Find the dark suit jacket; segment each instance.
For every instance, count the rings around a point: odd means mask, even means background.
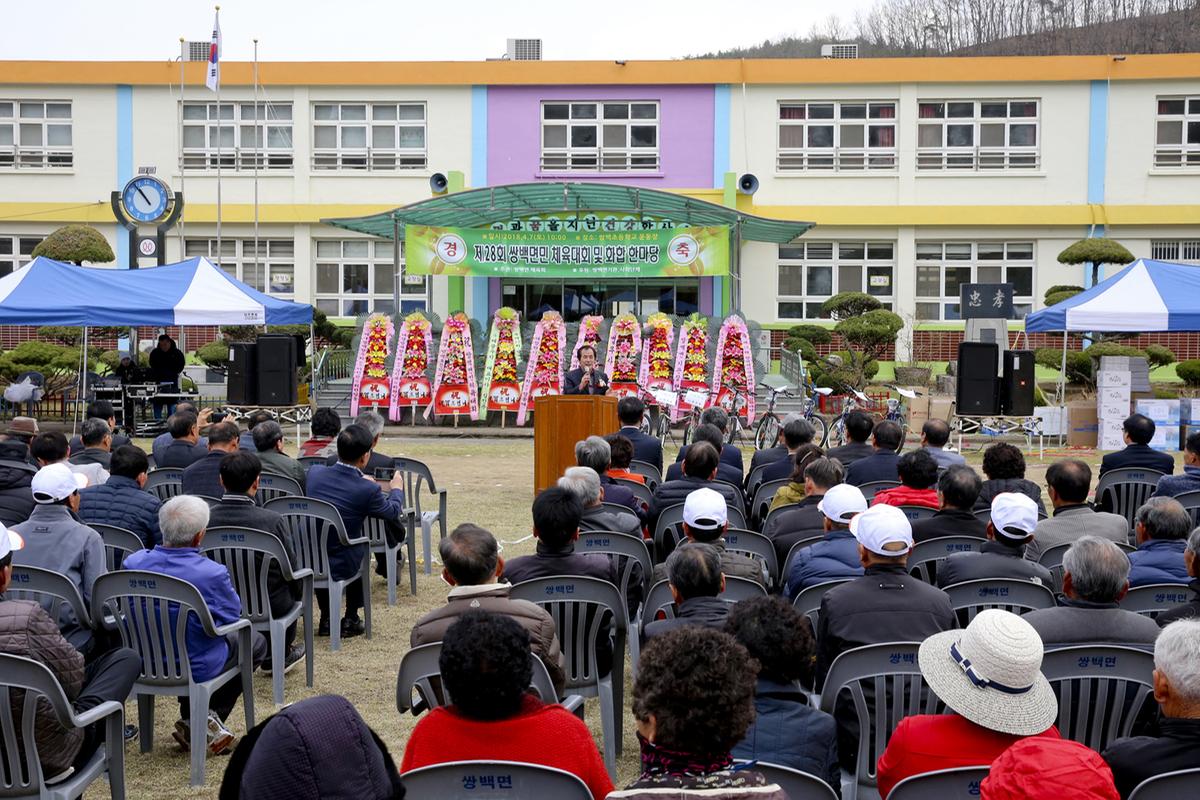
[[[208,451],[206,446],[191,443],[183,440],[173,439],[170,444],[163,448],[161,458],[156,456],[156,467],[164,467],[185,468],[205,457]]]
[[[893,452],[876,450],[872,455],[854,461],[846,468],[845,479],[846,483],[857,486],[876,481],[899,481],[897,466],[898,456]]]
[[[719,462],[717,469],[717,479],[723,481],[734,484],[736,486],[741,486],[742,484],[739,471],[729,464],[724,462]],[[665,481],[679,480],[683,477],[682,466],[682,462],[678,462],[669,465],[663,479]]]
[[[361,535],[363,519],[369,515],[389,520],[397,520],[403,513],[403,492],[398,489],[386,493],[381,492],[378,484],[365,480],[361,471],[349,465],[339,463],[332,466],[313,466],[308,473],[307,496],[331,503],[338,509],[346,529],[347,537],[353,539]],[[327,547],[332,578],[343,581],[357,573],[367,547],[366,543],[344,548],[336,537],[330,537]]]
[[[785,447],[784,454],[781,458],[769,463],[767,467],[763,470],[762,479],[764,483],[768,481],[786,479],[790,478],[795,467],[795,461],[794,457],[788,454]]]
[[[289,530],[279,513],[257,506],[253,498],[246,495],[225,494],[218,505],[211,506],[209,528],[224,527],[239,527],[271,533],[280,539],[294,569],[298,569],[299,565],[290,542]],[[285,580],[278,564],[274,563],[268,568],[267,585],[272,614],[282,616],[291,610],[296,600],[300,600],[302,587],[300,581],[290,582]]]
[[[594,370],[591,383],[587,390],[581,390],[580,385],[584,372],[583,368],[577,368],[564,373],[563,394],[568,395],[590,394],[595,395],[605,394],[609,388],[611,382],[608,376],[598,368]]]
[[[69,454],[73,456],[78,454],[84,450],[81,437],[78,433],[69,440]],[[124,445],[131,444],[131,439],[123,434],[113,433],[110,450],[114,451],[119,447]]]
[[[761,450],[757,450],[753,453],[749,467],[747,471],[747,481],[757,467],[767,464],[770,464],[787,455],[787,448],[783,445],[777,445]]]
[[[876,449],[868,442],[850,442],[850,443],[831,449],[826,452],[826,456],[837,460],[841,462],[843,466],[847,467],[855,461],[873,455]]]
[[[220,499],[224,493],[224,489],[220,482],[219,469],[221,461],[229,453],[219,450],[210,451],[202,458],[184,469],[182,476],[182,489],[184,494],[202,495]]]
[[[623,426],[616,432],[629,439],[633,445],[633,459],[646,462],[655,465],[661,474],[663,467],[662,444],[660,440],[644,433],[637,427],[629,426]]]
[[[941,509],[933,517],[912,521],[912,530],[914,543],[947,536],[972,536],[986,540],[986,523],[978,519],[973,513],[956,509]]]
[[[373,478],[376,468],[384,467],[389,468],[393,467],[393,462],[392,458],[376,451],[372,450],[369,461],[362,473]],[[338,458],[335,452],[327,458],[326,465],[332,466],[338,463]]]
[[[744,479],[743,459],[741,450],[736,446],[729,444],[724,444],[720,452],[719,461],[736,469],[740,478],[734,483],[742,483]],[[686,456],[687,446],[680,448],[677,454],[676,462],[682,462]]]
[[[111,452],[98,448],[93,447],[85,449],[70,457],[70,462],[78,465],[89,464],[98,464],[106,470],[110,469],[111,463]]]
[[[1129,444],[1122,450],[1103,456],[1099,471],[1099,476],[1110,470],[1129,468],[1144,468],[1157,470],[1169,475],[1174,471],[1174,459],[1171,454],[1155,450],[1147,445]]]

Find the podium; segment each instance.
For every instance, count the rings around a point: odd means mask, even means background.
[[[536,398],[534,405],[534,487],[535,495],[545,488],[554,486],[567,468],[576,465],[575,444],[591,435],[606,435],[619,430],[616,396],[555,395]]]

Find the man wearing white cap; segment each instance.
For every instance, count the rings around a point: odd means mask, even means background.
[[[79,507],[79,489],[86,485],[86,478],[81,474],[73,472],[64,463],[53,463],[41,468],[31,481],[31,491],[36,504],[28,520],[12,527],[27,543],[15,558],[18,564],[43,568],[65,575],[78,587],[86,605],[90,603],[94,580],[106,571],[103,541],[96,531],[79,521],[75,515]],[[92,632],[77,620],[66,604],[62,604],[58,624],[64,636],[87,656],[91,653]]]
[[[848,484],[838,484],[827,490],[816,506],[822,515],[825,539],[799,550],[792,562],[786,579],[785,596],[791,600],[804,588],[829,581],[860,577],[864,571],[858,552],[857,541],[849,529],[852,517],[867,510],[867,502],[859,488]]]
[[[719,552],[722,574],[729,576],[753,580],[766,587],[762,564],[751,557],[727,551],[723,535],[728,527],[726,501],[720,493],[703,487],[688,494],[684,502],[683,517],[683,529],[687,541],[711,545]],[[666,562],[655,565],[654,578],[656,582],[668,578]]]
[[[1034,628],[1014,613],[991,608],[980,612],[965,629],[934,634],[923,641],[918,654],[919,669],[930,689],[955,713],[909,716],[900,721],[878,763],[877,778],[880,797],[885,797],[898,782],[915,774],[958,767],[988,765],[1014,743],[1028,736],[1060,737],[1053,724],[1059,707],[1051,686],[1040,670],[1043,656],[1043,643]]]
[[[1006,492],[992,498],[991,517],[986,530],[988,541],[981,546],[980,552],[955,553],[947,558],[937,569],[937,583],[941,588],[969,580],[1002,578],[1006,579],[1027,580],[1047,586],[1053,585],[1050,571],[1041,564],[1024,559],[1025,548],[1032,541],[1038,522],[1038,509],[1035,501],[1022,493]]]

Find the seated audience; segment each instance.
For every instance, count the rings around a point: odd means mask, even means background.
[[[25,546],[15,555],[15,563],[50,570],[64,575],[78,588],[86,606],[90,607],[93,584],[106,570],[103,541],[98,533],[78,520],[75,514],[78,510],[83,476],[71,472],[64,463],[54,463],[41,468],[31,482],[32,494],[36,504],[28,520],[12,527],[12,531],[24,540]],[[65,602],[60,609],[57,623],[64,636],[86,656],[90,656],[94,641],[91,630],[85,621],[78,620]]]
[[[615,531],[641,537],[642,532],[640,519],[633,512],[625,511],[619,512],[605,507],[602,501],[602,487],[598,476],[590,467],[577,466],[567,469],[557,483],[558,487],[571,492],[580,502],[583,508],[581,526],[588,530],[607,531]]]
[[[1123,437],[1126,447],[1119,451],[1107,454],[1102,457],[1099,473],[1100,477],[1110,470],[1130,468],[1143,468],[1156,470],[1170,476],[1174,469],[1174,459],[1171,454],[1152,449],[1149,445],[1154,436],[1156,425],[1149,417],[1134,413],[1123,422]]]
[[[224,421],[209,426],[208,437],[208,452],[205,457],[194,462],[182,471],[182,490],[184,494],[220,499],[224,491],[220,481],[220,465],[225,456],[238,450],[239,429],[234,422]]]
[[[154,460],[157,468],[185,468],[205,457],[208,451],[208,440],[199,435],[200,418],[188,411],[177,410],[167,421],[169,441],[160,447],[158,438],[154,443]]]
[[[85,523],[111,525],[127,529],[137,534],[147,549],[161,542],[161,533],[158,526],[159,499],[152,493],[143,490],[149,468],[146,454],[135,445],[122,445],[112,455],[110,478],[104,485],[84,488],[80,492],[79,516]]]
[[[645,485],[645,476],[630,470],[634,452],[632,442],[623,434],[617,433],[603,437],[610,447],[610,466],[606,473],[610,478],[630,480]]]
[[[763,531],[774,543],[779,563],[783,565],[792,546],[801,540],[822,535],[824,516],[817,506],[825,493],[834,486],[842,483],[844,472],[840,462],[828,457],[816,458],[806,466],[804,471],[805,497],[792,508],[788,508],[774,515],[768,515]]]
[[[621,426],[617,434],[625,437],[632,446],[631,458],[654,465],[662,474],[663,464],[662,441],[641,431],[641,425],[646,406],[642,400],[634,396],[628,396],[620,399],[617,406],[618,419]]]
[[[331,466],[315,465],[309,471],[307,482],[307,496],[333,504],[340,513],[348,539],[358,538],[362,533],[363,520],[367,517],[376,517],[386,520],[398,520],[404,513],[403,473],[397,472],[390,483],[377,482],[362,472],[368,466],[377,437],[361,424],[351,424],[337,435],[337,463]],[[368,545],[360,544],[344,547],[334,536],[327,543],[331,576],[336,580],[346,580],[359,573]],[[340,622],[342,637],[353,637],[365,633],[365,625],[358,615],[363,605],[362,582],[356,579],[345,588],[344,618]],[[330,627],[328,590],[318,588],[315,592],[322,618],[317,630],[317,635],[328,635]]]
[[[918,659],[920,671],[928,686],[954,713],[909,715],[900,721],[878,761],[877,780],[881,798],[887,796],[898,782],[921,773],[967,766],[987,766],[1018,740],[1032,736],[1060,738],[1054,725],[1059,705],[1052,687],[1041,671],[1044,647],[1035,630],[1017,614],[995,609],[982,610],[964,629],[935,633],[920,644]]]
[[[875,425],[872,431],[874,450],[871,455],[855,459],[846,469],[846,482],[857,486],[878,481],[899,481],[898,466],[899,457],[897,452],[903,440],[903,431],[896,423],[885,420]]]
[[[1190,515],[1177,500],[1166,497],[1152,497],[1138,509],[1135,515],[1135,529],[1138,549],[1128,555],[1131,566],[1129,577],[1130,587],[1171,583],[1189,583],[1189,577],[1184,557],[1188,537],[1193,527]]]
[[[1152,497],[1174,497],[1192,491],[1200,491],[1200,431],[1194,431],[1187,436],[1183,453],[1184,466],[1182,475],[1165,475],[1159,478]]]
[[[638,500],[630,488],[617,484],[615,480],[607,476],[607,471],[611,465],[610,447],[603,437],[590,436],[574,445],[577,466],[594,470],[602,488],[602,501],[627,507],[641,522],[645,517],[647,511],[642,502]]]
[[[693,443],[707,442],[719,452],[724,452],[724,435],[719,427],[707,423],[699,426],[693,433]],[[723,460],[718,460],[716,479],[724,481],[740,488],[742,484],[741,470]],[[683,461],[678,461],[668,466],[664,477],[664,481],[675,481],[684,476]],[[683,447],[681,452],[689,448]]]
[[[4,431],[5,440],[23,442],[27,446],[31,445],[33,439],[40,431],[37,420],[28,416],[15,416]]]
[[[762,482],[785,479],[792,475],[795,468],[797,451],[804,445],[812,444],[815,433],[814,426],[801,417],[789,421],[783,427],[783,434],[786,450],[786,454],[770,463],[765,467],[761,476]],[[821,453],[818,445],[817,452]]]
[[[1121,797],[1125,798],[1143,781],[1168,772],[1200,768],[1200,620],[1182,620],[1163,627],[1154,647],[1153,693],[1161,711],[1155,735],[1137,736],[1115,740],[1101,754],[1111,768]]]
[[[873,495],[872,505],[883,504],[898,506],[917,506],[938,509],[940,505],[936,485],[938,478],[938,466],[927,450],[922,448],[903,454],[897,461],[897,470],[901,486],[882,490]]]
[[[633,691],[632,707],[641,751],[641,775],[625,789],[610,793],[609,800],[650,800],[654,798],[718,798],[722,800],[784,800],[788,795],[751,767],[734,767],[731,749],[742,740],[754,719],[754,695],[758,666],[742,645],[723,631],[684,626],[651,640],[642,652]]]
[[[804,418],[799,414],[794,412],[786,415],[776,430],[776,438],[772,446],[755,450],[751,458],[751,462],[746,472],[746,484],[743,488],[748,488],[750,477],[754,474],[756,469],[771,464],[787,455],[788,449],[784,441],[784,429],[786,425],[794,420]]]
[[[1001,493],[1008,492],[1018,492],[1027,495],[1036,502],[1040,512],[1045,511],[1039,486],[1025,478],[1026,464],[1020,449],[1011,444],[1000,442],[989,446],[984,452],[982,468],[987,479],[983,483],[974,510],[978,510],[990,507],[992,498]]]
[[[416,622],[410,634],[410,647],[442,641],[449,627],[469,611],[474,609],[506,616],[515,620],[529,633],[531,651],[545,664],[558,692],[562,693],[565,680],[564,661],[554,621],[546,610],[532,602],[510,598],[511,584],[499,580],[504,571],[505,560],[500,556],[498,543],[490,532],[476,525],[466,523],[458,526],[438,546],[443,568],[442,577],[451,588],[445,605],[427,613]]]
[[[725,577],[721,570],[720,555],[710,544],[687,542],[673,551],[665,563],[667,577],[675,607],[675,617],[647,622],[642,633],[643,640],[648,640],[679,627],[690,625],[713,628],[722,628],[731,606],[718,596],[725,591]]]
[[[197,418],[200,430],[206,428],[213,412],[213,408],[206,408],[198,411],[195,405],[187,401],[176,404],[175,410],[167,420],[167,430],[155,438],[152,443],[151,455],[158,467],[167,466],[162,463],[165,450],[177,437],[172,433],[173,417],[180,414],[190,414]],[[207,438],[198,435],[197,445],[200,449],[201,457],[207,450]]]
[[[817,445],[810,443],[801,445],[795,452],[784,458],[782,462],[777,463],[791,464],[791,472],[787,476],[789,483],[777,489],[768,508],[768,513],[782,507],[798,504],[804,500],[806,491],[805,486],[804,473],[807,466],[815,460],[823,457],[823,452]]]
[[[306,484],[306,472],[303,466],[296,460],[287,455],[284,449],[284,435],[281,427],[277,421],[270,419],[260,423],[251,430],[255,450],[264,470],[292,478],[304,491]]]
[[[250,413],[246,418],[245,429],[240,431],[239,438],[239,449],[249,452],[257,452],[256,446],[253,436],[253,429],[258,425],[264,422],[274,420],[274,416],[270,412],[260,409]]]
[[[532,673],[529,635],[519,622],[505,615],[472,610],[465,613],[445,630],[439,662],[440,677],[454,702],[423,715],[408,739],[401,766],[401,772],[441,763],[465,760],[498,760],[531,763],[557,768],[577,776],[589,787],[594,800],[603,800],[613,788],[589,729],[582,721],[558,704],[543,704],[529,689]]]
[[[1088,644],[1117,644],[1149,649],[1159,632],[1158,626],[1148,617],[1119,608],[1118,602],[1128,591],[1129,560],[1123,551],[1110,541],[1091,535],[1081,537],[1072,544],[1063,557],[1063,590],[1057,608],[1034,610],[1023,617],[1036,628],[1047,649]]]
[[[1189,579],[1188,586],[1192,593],[1191,599],[1186,603],[1161,612],[1154,619],[1161,628],[1172,622],[1182,619],[1190,619],[1200,616],[1200,528],[1196,528],[1189,536],[1186,548],[1184,552],[1184,561]]]
[[[99,419],[106,422],[112,433],[111,448],[112,452],[118,448],[131,443],[131,439],[127,436],[116,432],[117,427],[113,405],[109,401],[99,400],[93,400],[87,404],[85,411],[85,419]],[[69,442],[69,453],[73,456],[83,451],[86,446],[80,435],[74,435]],[[125,420],[127,425],[130,420]]]
[[[199,497],[180,495],[162,504],[159,523],[164,542],[151,550],[144,550],[127,556],[123,565],[124,569],[157,572],[190,582],[200,592],[218,627],[241,619],[241,603],[224,566],[204,556],[198,549],[209,522],[209,506]],[[239,654],[239,635],[235,633],[222,637],[208,637],[193,614],[187,621],[187,639],[188,659],[194,681],[206,681],[239,663],[239,657],[248,655],[256,668],[264,661],[267,653],[267,642],[261,633],[252,632],[252,654]],[[208,752],[214,755],[224,752],[233,744],[234,736],[224,723],[244,691],[242,679],[232,679],[211,694],[209,719],[204,723]],[[179,698],[181,720],[176,722],[173,737],[185,750],[190,747],[192,724],[189,698],[185,694]]]
[[[70,456],[70,462],[77,465],[90,464],[97,464],[105,470],[109,470],[111,459],[111,450],[114,437],[107,421],[103,419],[92,418],[84,421],[81,427],[81,432],[80,436],[83,447],[80,451]]]
[[[363,720],[349,700],[337,695],[317,695],[289,705],[250,730],[235,749],[222,777],[218,800],[266,800],[270,798],[356,798],[360,800],[403,800],[405,791],[393,760],[385,743]]]
[[[51,464],[62,464],[71,472],[81,476],[84,480],[83,486],[91,486],[102,485],[109,477],[108,471],[98,464],[71,464],[68,459],[68,444],[65,436],[59,431],[45,431],[33,437],[30,447],[31,460],[39,469]]]
[[[743,459],[741,449],[733,444],[724,443],[718,448],[720,463],[728,465],[736,470],[738,477],[736,484],[740,485],[744,479]],[[712,425],[716,427],[723,440],[729,431],[729,414],[723,407],[715,405],[707,408],[701,413],[701,425]],[[684,462],[689,446],[683,446],[677,453],[676,462]]]
[[[849,443],[831,449],[827,452],[827,456],[837,460],[845,467],[860,459],[870,456],[875,453],[875,449],[868,441],[874,428],[874,419],[868,414],[862,411],[852,411],[845,419],[845,432]]]
[[[262,469],[258,458],[255,454],[239,449],[225,455],[219,466],[219,478],[223,491],[220,502],[211,506],[208,528],[231,527],[263,531],[275,535],[281,542],[293,569],[300,569],[300,564],[293,550],[288,526],[279,512],[257,506],[255,498],[259,488],[259,479]],[[266,588],[272,617],[283,617],[292,610],[296,601],[301,600],[303,588],[301,581],[286,581],[277,562],[273,561],[267,568]],[[297,622],[294,622],[285,629],[284,652],[284,668],[287,672],[304,658],[305,648],[303,642],[295,643]],[[269,659],[263,666],[268,672],[272,667]]]
[[[141,672],[142,662],[135,651],[125,648],[113,649],[85,663],[84,656],[62,636],[56,623],[36,601],[14,599],[5,594],[12,577],[13,552],[19,552],[23,545],[21,536],[0,526],[0,648],[5,654],[29,658],[47,667],[64,690],[73,712],[79,715],[109,700],[124,704]],[[34,731],[41,768],[48,784],[82,768],[106,739],[106,721],[102,719],[79,729],[63,729],[46,701],[39,699],[36,705]],[[10,701],[15,705],[14,714],[20,710],[15,695]],[[123,741],[111,743],[116,749],[123,748]],[[8,754],[9,758],[17,759],[16,754]]]
[[[826,491],[816,506],[822,516],[825,538],[798,551],[785,578],[785,596],[791,600],[804,589],[824,582],[858,577],[864,574],[856,538],[850,530],[851,519],[868,508],[866,501],[859,488],[846,484],[837,484]]]
[[[982,800],[1119,800],[1111,771],[1098,754],[1086,746],[1070,740],[1045,737],[1027,737],[1008,748],[992,764],[988,775],[980,783],[979,796]]]
[[[975,515],[972,510],[982,486],[982,482],[975,470],[964,464],[951,466],[941,472],[937,484],[938,510],[932,517],[916,520],[912,524],[914,543],[947,536],[972,536],[986,539],[986,524]]]
[[[937,465],[939,472],[956,465],[965,465],[965,457],[960,453],[946,449],[951,433],[950,426],[945,420],[937,419],[931,419],[926,421],[922,427],[921,447],[932,456]]]
[[[333,408],[323,407],[318,409],[314,412],[310,426],[310,438],[300,445],[300,456],[327,456],[336,454],[336,438],[341,429],[341,419]]]
[[[987,541],[982,544],[979,552],[963,552],[951,554],[937,567],[937,585],[942,588],[961,582],[982,579],[1003,579],[1026,580],[1049,587],[1053,586],[1051,573],[1046,567],[1024,558],[1025,547],[1032,541],[1038,521],[1036,504],[1027,495],[1012,492],[999,494],[992,501],[991,516],[986,528]]]
[[[805,618],[789,604],[777,597],[744,600],[732,605],[725,623],[725,631],[733,636],[760,665],[755,695],[755,720],[743,739],[731,750],[735,759],[772,763],[799,770],[821,778],[840,796],[841,780],[836,748],[836,724],[831,716],[812,707],[807,694],[797,685],[811,685],[815,640]]]
[[[699,488],[709,488],[720,493],[728,504],[740,507],[742,502],[739,489],[716,481],[718,461],[718,454],[716,448],[706,441],[697,441],[688,447],[688,455],[683,464],[683,477],[675,480],[666,480],[656,488],[647,521],[652,532],[663,510],[670,506],[683,503],[688,495]]]
[[[711,545],[719,554],[722,572],[727,576],[750,579],[765,587],[764,567],[761,562],[749,556],[727,550],[724,534],[728,528],[727,507],[722,496],[711,489],[701,488],[689,494],[684,503],[682,527],[686,541]],[[667,578],[665,563],[655,565],[654,576],[655,582]]]
[[[1046,472],[1048,493],[1054,512],[1053,517],[1039,521],[1033,543],[1027,548],[1026,557],[1036,561],[1048,548],[1073,542],[1083,535],[1094,535],[1121,544],[1128,543],[1129,525],[1123,516],[1093,509],[1087,502],[1091,481],[1091,469],[1085,462],[1075,459],[1065,459],[1051,463]]]
[[[38,469],[29,463],[29,447],[19,440],[1,440],[0,445],[0,524],[11,526],[27,520],[34,504],[30,488],[31,479]]]
[[[384,468],[392,469],[393,465],[392,458],[376,451],[385,425],[385,421],[382,415],[373,409],[365,409],[356,416],[354,424],[358,425],[366,429],[372,438],[369,460],[362,470],[365,475],[373,478],[377,469]],[[334,465],[339,459],[338,454],[335,452],[327,458],[327,465]]]

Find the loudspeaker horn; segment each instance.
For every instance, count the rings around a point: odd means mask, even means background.
[[[738,192],[745,195],[753,195],[758,189],[760,184],[758,179],[753,173],[747,173],[740,176],[738,180]]]
[[[435,194],[445,193],[448,186],[448,180],[445,174],[438,172],[430,176],[429,183],[431,191]]]

